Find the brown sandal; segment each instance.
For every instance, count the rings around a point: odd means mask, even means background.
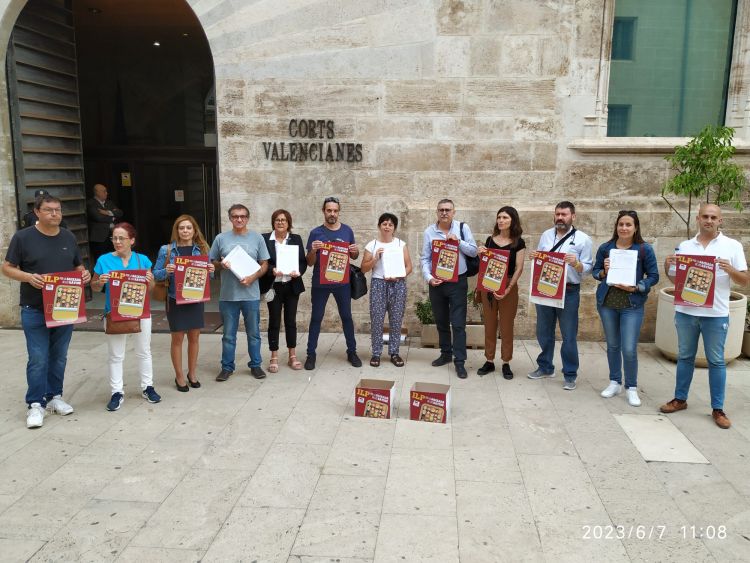
[[[379,367],[380,365],[380,357],[378,356],[372,356],[369,363],[371,367]]]
[[[393,354],[395,355],[391,355],[391,363],[397,367],[402,367],[404,366],[404,362],[402,358],[397,354]]]
[[[289,356],[288,365],[294,370],[301,370],[303,366],[301,362],[297,360],[297,356],[295,355],[291,355]]]
[[[270,373],[277,373],[279,369],[278,355],[277,357],[272,357],[270,360],[268,369]]]

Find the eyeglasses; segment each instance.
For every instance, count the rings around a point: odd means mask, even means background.
[[[620,210],[618,214],[618,218],[622,217],[623,216],[629,216],[633,218],[637,218],[638,216],[636,211],[632,210]]]
[[[61,208],[53,208],[43,207],[38,210],[46,214],[52,215],[55,214],[62,214],[62,212]]]
[[[249,216],[244,214],[242,215],[230,215],[230,219],[235,220],[247,220]]]
[[[287,219],[282,217],[283,218],[278,218],[273,221],[276,223],[286,223],[287,221]]]
[[[338,205],[340,205],[340,202],[338,198],[331,196],[324,198],[324,205],[328,203],[334,203]]]
[[[453,212],[454,210],[450,208],[440,208],[436,211],[441,214],[447,214]]]
[[[114,236],[109,238],[113,242],[123,242],[127,240],[130,240],[129,237],[119,236],[116,237]]]

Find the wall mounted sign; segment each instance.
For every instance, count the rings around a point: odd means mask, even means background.
[[[290,138],[300,140],[286,141],[272,141],[262,142],[265,158],[272,161],[312,162],[341,162],[356,163],[362,161],[362,144],[349,142],[335,142],[335,124],[333,120],[293,119],[289,121],[288,132]]]

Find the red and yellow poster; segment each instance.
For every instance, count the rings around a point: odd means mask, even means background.
[[[458,279],[459,253],[459,246],[458,242],[435,239],[432,243],[431,272],[434,277],[441,280],[449,282],[456,282]]]
[[[42,288],[42,295],[45,319],[45,323],[48,328],[70,324],[76,324],[86,322],[85,300],[83,290],[82,271],[71,271],[67,272],[43,274],[44,284]]]
[[[318,252],[319,268],[320,275],[319,280],[321,284],[342,284],[349,283],[349,244],[340,242],[323,242],[321,247]]]
[[[479,254],[479,265],[477,286],[478,290],[496,293],[500,295],[504,293],[508,280],[508,267],[510,256],[510,251],[506,250],[493,249],[487,248],[485,251]]]
[[[566,279],[565,253],[537,251],[536,256],[532,261],[531,297],[556,300],[564,299]]]
[[[713,307],[716,275],[716,258],[712,256],[684,255],[676,255],[675,283],[674,304],[678,305],[709,308]]]
[[[150,292],[145,270],[120,270],[122,271],[110,271],[109,288],[111,311],[111,318],[113,322],[150,317]]]
[[[179,305],[210,301],[209,262],[208,256],[201,255],[197,256],[179,256],[175,257],[175,265],[174,278],[176,303]]]

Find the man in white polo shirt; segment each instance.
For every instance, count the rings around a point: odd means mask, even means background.
[[[746,261],[741,243],[724,235],[719,231],[722,221],[722,210],[716,204],[700,204],[696,220],[700,232],[692,239],[684,241],[678,247],[677,254],[715,256],[717,265],[713,308],[676,306],[675,318],[678,340],[678,355],[675,392],[673,399],[659,408],[662,413],[671,413],[686,409],[689,390],[693,375],[699,336],[703,336],[705,354],[708,364],[712,415],[715,422],[721,429],[727,429],[732,425],[723,410],[726,378],[726,368],[724,358],[724,347],[729,325],[729,298],[731,281],[743,286],[750,282]],[[675,255],[670,255],[665,259],[664,268],[666,274],[674,284],[676,269]]]

